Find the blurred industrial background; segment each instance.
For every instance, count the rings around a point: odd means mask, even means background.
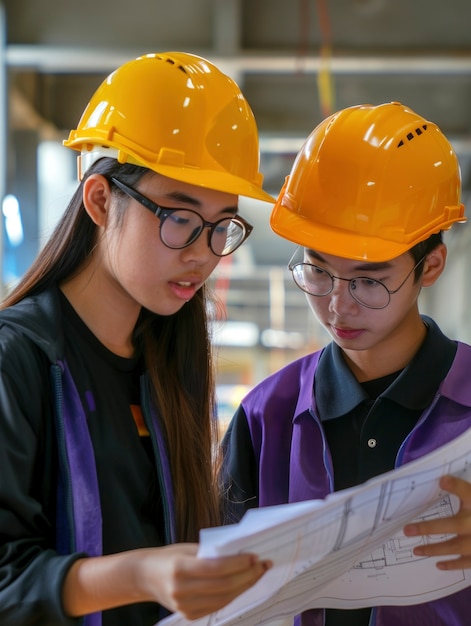
[[[214,62],[238,82],[253,108],[261,135],[261,163],[266,189],[276,195],[304,138],[321,119],[335,110],[356,104],[400,101],[439,125],[452,142],[460,159],[464,186],[463,201],[470,205],[471,169],[471,5],[469,0],[191,0],[80,0],[5,0],[0,6],[0,190],[3,201],[2,287],[4,291],[30,264],[75,187],[75,156],[60,144],[76,124],[92,93],[107,74],[125,61],[155,51],[182,50],[199,54]],[[223,260],[213,284],[225,310],[225,319],[215,328],[221,400],[229,412],[240,393],[277,367],[327,340],[307,307],[304,297],[296,288],[285,266],[294,248],[271,233],[268,222],[270,204],[243,200],[241,211],[256,227],[248,242],[230,259]],[[434,316],[448,334],[471,342],[471,245],[471,227],[458,225],[447,237],[449,260],[446,274],[432,291],[422,293],[424,311]]]

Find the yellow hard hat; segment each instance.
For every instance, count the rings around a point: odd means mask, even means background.
[[[262,189],[263,177],[259,171],[259,149],[257,126],[251,109],[236,83],[208,61],[196,55],[179,52],[165,52],[145,55],[124,64],[106,78],[92,97],[81,118],[77,129],[71,131],[64,145],[81,152],[79,159],[80,177],[96,159],[109,155],[123,163],[127,162],[142,166],[173,179],[211,189],[273,202],[273,198]]]
[[[346,108],[332,115],[318,125],[308,137],[297,156],[273,209],[270,221],[273,230],[281,236],[302,246],[345,258],[378,262],[395,258],[432,234],[450,228],[454,222],[465,222],[464,205],[460,203],[461,179],[458,160],[452,146],[437,126],[400,103],[394,102],[376,106],[363,105]]]

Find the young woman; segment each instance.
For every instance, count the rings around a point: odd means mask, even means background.
[[[258,171],[258,136],[252,113],[236,84],[206,60],[182,52],[143,56],[118,68],[98,89],[65,145],[79,151],[80,184],[55,231],[28,272],[6,299],[0,315],[0,533],[0,621],[3,626],[82,624],[89,626],[150,626],[170,611],[179,610],[191,620],[216,610],[257,581],[269,565],[250,554],[210,561],[196,558],[199,529],[219,523],[219,508],[213,473],[214,389],[207,321],[208,298],[205,283],[222,256],[232,253],[250,235],[251,227],[238,213],[238,195],[271,200],[261,188],[262,179]]]

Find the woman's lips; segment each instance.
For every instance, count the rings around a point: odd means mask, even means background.
[[[193,297],[197,290],[199,283],[188,281],[180,281],[176,282],[170,281],[169,284],[172,291],[177,297],[186,301],[187,301]]]

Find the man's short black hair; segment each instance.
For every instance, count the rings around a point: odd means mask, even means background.
[[[439,245],[443,242],[443,232],[439,231],[438,233],[435,233],[425,240],[420,242],[410,249],[409,251],[413,258],[415,263],[417,263],[425,256],[433,250]],[[415,280],[418,280],[423,270],[423,264],[419,264],[421,265],[415,269]]]

